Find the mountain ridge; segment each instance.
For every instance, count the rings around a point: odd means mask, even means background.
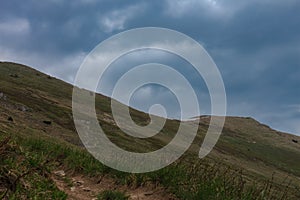
[[[25,138],[30,135],[42,137],[48,137],[58,139],[80,147],[83,146],[76,132],[72,116],[72,108],[71,103],[73,86],[60,80],[23,65],[7,62],[0,62],[0,97],[0,129],[2,133],[20,135]],[[242,169],[246,172],[243,176],[250,182],[258,180],[270,180],[275,172],[276,176],[274,182],[279,185],[287,176],[294,182],[290,189],[300,185],[300,137],[295,135],[284,133],[274,130],[250,117],[226,117],[225,125],[219,141],[214,149],[204,161],[217,160],[224,165],[238,169]],[[160,148],[169,142],[174,136],[177,130],[179,121],[168,119],[164,128],[157,136],[144,140],[129,137],[120,131],[116,125],[111,114],[110,103],[111,99],[102,95],[96,94],[96,104],[97,116],[104,130],[108,131],[108,136],[110,140],[125,149],[140,152],[146,152],[155,150]],[[195,159],[194,155],[198,152],[210,121],[209,116],[200,116],[201,120],[199,126],[198,134],[190,148],[186,153],[187,156],[191,155]],[[134,121],[141,125],[145,125],[149,123],[149,118],[148,114],[129,108]],[[195,164],[199,161],[190,161]]]

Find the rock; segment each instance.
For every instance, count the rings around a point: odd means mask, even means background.
[[[144,195],[147,196],[153,195],[155,193],[152,191],[147,191],[149,192],[145,192]]]
[[[60,171],[55,171],[54,174],[58,176],[63,177],[66,175],[64,171],[62,170],[58,170]]]
[[[83,187],[83,191],[88,192],[92,191],[91,190],[89,187],[85,187],[84,189]]]
[[[79,186],[83,185],[84,182],[79,180],[77,181],[72,182],[77,186]]]
[[[0,92],[0,99],[6,100],[7,99],[6,95],[2,92]]]
[[[14,122],[12,121],[14,121],[12,117],[10,115],[7,120],[10,121]]]
[[[298,140],[292,139],[292,142],[297,143],[298,143]]]
[[[48,120],[44,120],[43,123],[49,125],[53,124],[52,123],[52,122]]]
[[[19,107],[18,106],[18,110],[22,111],[23,112],[29,111],[27,110],[29,109],[25,106],[23,105]]]
[[[10,74],[11,77],[15,78],[19,78],[19,75],[17,74]]]

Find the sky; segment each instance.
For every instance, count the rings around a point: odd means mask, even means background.
[[[114,1],[104,0],[47,0],[43,1],[31,0],[21,3],[17,0],[1,1],[0,12],[0,61],[10,61],[25,64],[73,84],[76,73],[84,59],[99,43],[113,35],[132,28],[149,27],[160,27],[172,29],[184,33],[198,42],[205,48],[218,67],[223,78],[227,97],[227,114],[231,116],[250,116],[278,130],[300,135],[300,14],[300,0],[242,0],[238,1],[228,0],[159,0],[148,1],[138,0],[126,1],[118,0]],[[135,65],[150,62],[156,62],[171,65],[187,77],[195,90],[200,101],[201,114],[210,114],[209,94],[201,77],[195,77],[190,65],[177,56],[166,52],[155,50],[146,50],[141,52],[134,52],[117,60],[108,71],[106,78],[99,86],[99,91],[106,95],[110,95],[114,84],[120,75]],[[158,85],[146,85],[133,94],[130,105],[139,109],[147,111],[153,104],[160,103],[166,107],[167,116],[171,118],[178,118],[178,102],[175,97],[168,89]]]

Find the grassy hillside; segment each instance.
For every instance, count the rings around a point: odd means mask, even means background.
[[[161,193],[145,196],[146,199],[265,199],[300,199],[300,137],[275,131],[251,118],[227,117],[222,135],[215,149],[204,160],[199,160],[197,156],[202,140],[206,132],[210,118],[206,116],[201,117],[198,133],[192,146],[180,160],[166,168],[153,173],[139,174],[122,173],[105,167],[86,152],[81,143],[75,130],[72,118],[71,105],[72,86],[64,82],[22,65],[3,62],[0,66],[0,170],[0,197],[15,199],[66,199],[70,194],[59,187],[53,178],[53,172],[62,169],[72,177],[79,174],[93,180],[105,176],[109,176],[113,182],[111,191],[102,191],[103,193],[95,194],[95,198],[109,199],[108,195],[126,197],[135,187],[143,190],[159,188]],[[169,142],[177,131],[179,122],[175,120],[168,120],[162,131],[154,137],[147,139],[137,139],[124,134],[116,125],[111,115],[110,104],[110,98],[96,94],[96,105],[97,115],[100,123],[110,139],[122,148],[137,152],[149,152],[160,148]],[[147,124],[150,118],[147,114],[131,109],[132,118],[139,124]],[[65,183],[71,182],[66,178]]]

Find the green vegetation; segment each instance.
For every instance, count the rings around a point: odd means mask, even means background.
[[[24,66],[11,63],[0,63],[0,91],[7,97],[0,100],[0,198],[5,196],[11,199],[67,199],[67,194],[57,188],[51,177],[52,172],[58,168],[91,177],[107,175],[113,178],[116,186],[128,186],[132,188],[145,187],[150,184],[165,188],[166,192],[173,194],[179,199],[248,199],[299,199],[300,169],[300,144],[293,143],[292,138],[300,141],[298,137],[274,131],[250,118],[240,118],[228,117],[225,126],[223,133],[217,145],[207,158],[200,160],[196,157],[209,123],[209,119],[203,118],[199,126],[199,132],[192,146],[180,160],[165,168],[155,172],[140,174],[133,174],[116,171],[103,165],[84,149],[76,132],[72,121],[71,104],[71,98],[72,86],[68,84]],[[175,120],[168,120],[163,130],[156,136],[145,140],[131,137],[123,133],[113,122],[110,107],[110,99],[97,94],[96,101],[97,114],[100,123],[110,139],[115,143],[125,149],[137,152],[146,152],[156,150],[168,143],[176,133],[179,122]],[[130,111],[136,123],[144,125],[149,123],[149,115],[132,109]],[[126,194],[120,194],[114,190],[98,194],[103,198],[125,198]],[[44,120],[50,121],[52,124],[44,124]]]
[[[32,152],[28,151],[20,146],[13,140],[9,137],[5,138],[6,139],[1,139],[0,144],[0,199],[7,197],[10,199],[66,199],[67,195],[63,192],[57,189],[57,188],[50,178],[51,174],[48,157],[37,155]]]
[[[163,186],[176,195],[179,199],[280,199],[287,199],[288,192],[286,183],[276,186],[274,183],[266,182],[259,185],[246,185],[242,172],[226,167],[222,166],[222,163],[215,163],[207,161],[203,162],[196,162],[190,157],[184,158],[168,167],[155,172],[144,174],[133,174],[116,171],[106,167],[96,160],[88,153],[84,150],[72,145],[46,136],[42,137],[33,136],[24,138],[10,133],[11,137],[6,137],[6,133],[2,133],[1,138],[1,180],[1,185],[5,185],[5,189],[0,196],[8,196],[12,199],[17,199],[21,197],[31,198],[54,199],[65,199],[67,195],[57,189],[50,178],[51,171],[62,165],[67,169],[83,173],[89,176],[94,176],[104,174],[109,174],[116,179],[116,185],[128,185],[132,187],[138,187],[142,186],[148,182]],[[124,195],[117,192],[106,192],[100,195],[104,199],[125,199]],[[281,190],[283,186],[286,190]]]
[[[98,200],[126,200],[128,199],[128,195],[127,197],[124,193],[118,191],[114,191],[106,190],[104,191],[98,195]]]

